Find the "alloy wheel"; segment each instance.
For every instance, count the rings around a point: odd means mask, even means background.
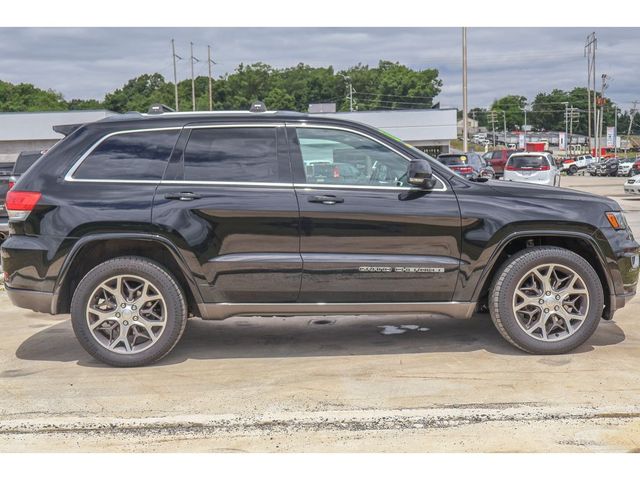
[[[133,354],[146,350],[157,342],[165,329],[167,318],[166,303],[158,288],[150,282],[140,277],[129,275],[119,275],[110,278],[100,284],[93,292],[89,298],[86,309],[86,318],[91,334],[102,346],[113,352],[121,354]]]
[[[589,308],[590,297],[584,279],[573,270],[563,265],[555,264],[546,264],[536,267],[527,272],[519,281],[513,297],[513,312],[520,327],[526,333],[535,339],[550,342],[562,340],[576,333],[586,319]]]

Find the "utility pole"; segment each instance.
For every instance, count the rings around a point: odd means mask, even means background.
[[[618,127],[618,106],[616,105],[614,112],[615,117],[614,118],[614,156],[617,157],[617,141],[618,133],[617,135]]]
[[[208,84],[209,106],[209,111],[213,111],[213,100],[212,79],[212,65],[215,65],[215,62],[211,58],[211,48],[208,44]]]
[[[587,91],[588,95],[588,133],[590,148],[593,148],[592,139],[592,117],[591,113],[592,107],[591,93],[593,90],[593,108],[594,126],[593,130],[595,134],[596,128],[596,87],[595,83],[596,75],[596,70],[595,65],[596,59],[597,39],[594,31],[587,37],[584,49],[584,55],[587,59],[588,81]]]
[[[462,27],[462,53],[463,87],[463,148],[464,152],[468,152],[468,116],[467,93],[467,27]]]
[[[175,44],[174,39],[171,40],[172,50],[173,68],[174,78],[174,82],[175,104],[175,110],[179,112],[179,106],[178,87],[177,76],[176,59],[182,60],[182,58],[175,53]]]
[[[633,101],[633,106],[629,112],[630,118],[627,136],[627,141],[630,142],[630,138],[634,117],[637,111],[637,105],[640,101]]]
[[[600,105],[600,108],[598,112],[596,127],[596,149],[597,157],[601,157],[601,148],[602,150],[601,142],[603,125],[605,100],[604,94],[607,87],[608,87],[607,80],[609,78],[606,74],[602,74],[601,77],[602,82],[601,87],[601,93],[599,101]]]
[[[190,42],[190,55],[191,67],[192,89],[192,110],[196,112],[195,86],[194,62],[199,62],[199,61],[193,54],[193,42]]]
[[[569,130],[567,143],[568,149],[572,144],[573,128],[574,120],[579,119],[579,114],[580,116],[579,110],[571,105],[566,111],[566,118],[569,122]]]
[[[565,156],[568,156],[568,125],[569,115],[568,110],[569,106],[569,102],[562,102],[565,106]]]
[[[488,113],[492,126],[492,134],[493,146],[494,148],[496,144],[495,139],[495,124],[497,113],[494,111],[489,111]]]
[[[526,151],[527,137],[527,114],[526,101],[522,109],[524,113],[524,124],[522,130],[523,130],[524,138],[524,143],[525,149]]]
[[[504,141],[505,149],[507,146],[507,131],[506,116],[506,112],[504,110],[502,111],[503,117]]]

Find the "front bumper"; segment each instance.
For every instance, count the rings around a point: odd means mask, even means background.
[[[625,194],[640,194],[640,184],[631,184],[629,185],[625,184],[624,188]]]

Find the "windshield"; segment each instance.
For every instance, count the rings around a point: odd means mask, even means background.
[[[539,155],[529,155],[525,156],[513,156],[508,160],[508,165],[517,169],[536,168],[540,168],[544,166],[548,166],[548,162],[545,156]]]

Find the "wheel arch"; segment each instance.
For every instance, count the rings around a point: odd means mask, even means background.
[[[188,311],[194,315],[199,316],[198,304],[202,302],[202,297],[193,276],[179,250],[168,240],[162,236],[150,234],[95,234],[80,239],[71,249],[62,266],[54,289],[52,301],[52,314],[69,313],[72,298],[75,288],[80,281],[92,268],[109,259],[122,256],[136,256],[155,261],[167,269],[174,277],[184,292],[187,299]],[[85,255],[89,250],[91,254]]]
[[[591,236],[577,232],[563,232],[531,231],[529,232],[518,232],[504,239],[496,249],[485,267],[473,297],[475,301],[482,303],[487,296],[493,279],[497,271],[509,257],[518,252],[536,246],[554,246],[564,248],[580,255],[590,263],[596,272],[601,282],[604,291],[605,305],[603,316],[606,320],[612,317],[613,297],[615,292],[612,278],[606,264],[605,257],[595,241]]]

